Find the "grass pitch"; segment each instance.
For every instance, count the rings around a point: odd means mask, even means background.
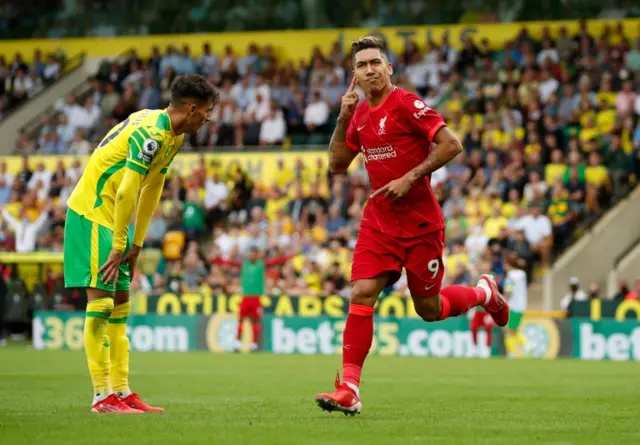
[[[0,441],[3,445],[26,444],[66,445],[159,444],[364,444],[368,445],[441,444],[616,444],[640,444],[640,368],[637,363],[523,360],[519,361],[373,357],[368,360],[361,389],[364,407],[362,415],[354,418],[320,411],[313,402],[315,393],[331,390],[336,368],[340,362],[339,356],[216,355],[205,353],[132,353],[131,387],[151,403],[165,407],[166,413],[131,416],[98,415],[90,413],[91,389],[83,352],[51,351],[37,352],[27,348],[0,348]]]

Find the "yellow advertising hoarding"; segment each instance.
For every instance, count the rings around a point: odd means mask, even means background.
[[[533,37],[540,36],[543,27],[549,26],[556,35],[559,27],[566,26],[570,34],[574,34],[578,29],[578,21],[529,22],[504,24],[483,24],[473,25],[465,24],[430,26],[385,27],[376,29],[356,28],[321,30],[300,30],[278,31],[209,33],[177,35],[132,36],[108,38],[103,37],[55,39],[10,40],[0,41],[0,55],[11,58],[17,51],[29,59],[35,48],[41,48],[45,53],[63,49],[69,56],[85,51],[89,57],[113,57],[121,54],[131,48],[136,48],[141,56],[148,57],[153,46],[159,46],[163,52],[168,45],[189,45],[196,56],[200,53],[203,43],[209,42],[215,52],[220,53],[226,45],[232,45],[238,55],[243,55],[250,43],[271,44],[281,60],[308,60],[313,47],[318,46],[324,53],[330,50],[334,42],[340,41],[344,50],[348,49],[349,42],[364,35],[379,35],[384,37],[395,52],[402,52],[407,38],[413,39],[423,46],[430,38],[439,43],[444,32],[449,32],[451,44],[460,49],[463,37],[469,35],[478,40],[486,37],[494,48],[501,47],[505,41],[512,39],[518,34],[522,27],[526,26]],[[626,19],[624,23],[626,35],[631,37],[639,35],[640,19]],[[616,21],[590,20],[589,31],[598,37],[606,24],[615,25]]]
[[[201,159],[203,156],[208,168],[213,160],[219,161],[224,171],[231,164],[236,163],[241,165],[244,171],[248,172],[254,180],[259,181],[274,177],[278,158],[283,158],[286,167],[293,168],[298,159],[302,160],[306,167],[312,172],[316,171],[319,158],[325,170],[327,168],[328,158],[326,151],[305,151],[301,152],[258,152],[236,153],[186,153],[178,154],[172,163],[171,172],[179,172],[181,176],[188,176],[192,171],[200,166]],[[28,160],[31,169],[35,169],[39,163],[44,163],[47,170],[54,171],[58,162],[62,161],[67,168],[77,159],[85,166],[90,156],[78,156],[62,155],[60,156],[29,156]],[[2,162],[6,161],[8,169],[11,173],[16,174],[22,169],[23,158],[18,156],[9,156],[2,158]],[[353,162],[352,168],[356,168],[357,162]]]

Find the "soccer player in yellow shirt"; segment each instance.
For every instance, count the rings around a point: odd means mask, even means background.
[[[65,287],[86,287],[88,300],[84,330],[84,344],[94,390],[92,411],[98,413],[136,413],[165,411],[148,405],[129,389],[129,344],[126,335],[127,318],[130,310],[129,295],[130,282],[152,216],[159,202],[168,169],[183,141],[185,133],[195,133],[208,119],[220,95],[202,75],[186,75],[177,78],[172,86],[170,103],[165,110],[144,110],[131,114],[127,119],[110,130],[93,153],[83,174],[69,198],[64,237],[64,271]],[[128,239],[128,228],[138,201],[133,240]]]

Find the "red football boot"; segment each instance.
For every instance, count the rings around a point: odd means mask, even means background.
[[[119,400],[123,401],[121,402],[131,408],[145,412],[164,412],[164,409],[159,407],[153,407],[144,402],[136,393],[132,393],[128,396]]]
[[[95,403],[92,407],[91,411],[95,413],[102,413],[125,414],[141,414],[144,412],[142,410],[136,409],[125,404],[113,393],[106,398],[102,400]]]
[[[336,376],[335,386],[336,390],[332,393],[324,393],[318,394],[315,398],[316,404],[322,409],[329,412],[336,411],[342,412],[346,415],[354,416],[356,414],[360,414],[362,409],[362,403],[355,391],[349,387],[346,383],[340,383],[339,375]]]
[[[482,287],[487,291],[487,287],[491,293],[491,297],[488,303],[482,306],[491,316],[496,325],[503,327],[507,325],[509,317],[509,307],[507,302],[500,293],[497,285],[492,275],[480,275],[478,283],[478,287]]]

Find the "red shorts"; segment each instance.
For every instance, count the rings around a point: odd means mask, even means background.
[[[263,314],[263,310],[260,301],[260,297],[244,297],[241,302],[239,309],[239,318],[247,318],[256,320],[261,319]]]
[[[351,281],[373,278],[385,272],[391,272],[388,285],[393,285],[400,277],[403,266],[407,274],[407,284],[412,295],[419,296],[429,296],[439,294],[444,273],[444,268],[442,258],[444,247],[444,229],[411,238],[397,238],[367,227],[360,227],[353,257]]]

